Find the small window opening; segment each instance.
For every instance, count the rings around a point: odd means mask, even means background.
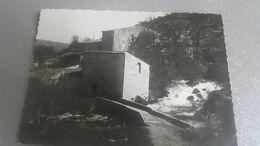
[[[138,72],[141,73],[141,63],[139,62],[137,63],[138,67]]]

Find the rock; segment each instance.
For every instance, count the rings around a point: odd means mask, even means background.
[[[203,97],[200,93],[196,95],[198,98],[202,99]]]
[[[196,94],[200,93],[200,90],[197,88],[195,88],[192,92],[192,94]]]
[[[141,104],[146,105],[148,105],[148,101],[145,100],[145,98],[143,98],[140,96],[136,96],[134,101]]]
[[[158,100],[159,99],[149,96],[148,99],[148,103],[151,104],[156,103]]]
[[[220,91],[214,91],[208,95],[208,99],[203,103],[199,110],[196,111],[194,115],[195,115],[195,118],[200,121],[204,121],[208,126],[208,127],[214,131],[225,131],[229,133],[234,133],[235,130],[234,129],[233,117],[232,102],[229,98]]]
[[[190,101],[193,101],[194,100],[194,96],[188,96],[186,99]]]

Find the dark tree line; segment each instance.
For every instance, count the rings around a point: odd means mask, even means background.
[[[42,66],[46,60],[54,57],[57,56],[58,53],[55,51],[54,47],[50,46],[41,45],[37,46],[34,49],[33,58],[34,62],[38,62],[40,67],[41,66]]]
[[[167,95],[167,91],[165,89],[173,80],[184,79],[192,82],[201,79],[205,79],[220,82],[229,82],[226,57],[222,19],[220,15],[206,14],[178,14],[170,14],[140,23],[143,27],[149,28],[149,30],[141,32],[138,37],[132,39],[130,46],[130,52],[142,59],[151,65],[151,80],[150,88],[153,95],[159,97]]]

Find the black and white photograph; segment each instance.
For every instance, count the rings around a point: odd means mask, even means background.
[[[237,142],[231,88],[229,75],[222,15],[210,13],[190,13],[162,12],[96,10],[43,9],[42,9],[39,16],[37,31],[34,40],[33,51],[31,59],[28,84],[17,137],[18,141],[23,144],[45,146],[171,146],[237,146]]]

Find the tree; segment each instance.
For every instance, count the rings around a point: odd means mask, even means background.
[[[225,53],[224,36],[221,16],[210,14],[168,14],[168,15],[145,21],[139,24],[149,29],[149,31],[142,32],[135,38],[133,38],[129,48],[131,53],[150,64],[151,71],[150,82],[150,88],[156,97],[162,97],[167,95],[167,87],[172,84],[172,80],[177,80],[181,79],[188,80],[192,82],[201,79],[206,79],[223,82],[227,82],[230,80],[226,80],[228,75],[227,70],[227,66]],[[214,74],[220,67],[222,71],[218,75]]]
[[[75,45],[79,43],[79,36],[78,35],[74,35],[73,34],[72,39],[71,45]]]
[[[37,62],[38,60],[39,66],[42,66],[47,59],[55,57],[57,53],[52,46],[38,45],[40,46],[36,46],[34,50],[34,62]]]
[[[73,35],[71,39],[72,39],[71,43],[70,44],[67,48],[63,50],[63,53],[70,52],[72,50],[76,49],[78,47],[79,41],[79,36],[77,35]]]
[[[90,37],[85,37],[83,41],[81,42],[83,43],[87,43],[94,40],[95,39],[88,38]]]

